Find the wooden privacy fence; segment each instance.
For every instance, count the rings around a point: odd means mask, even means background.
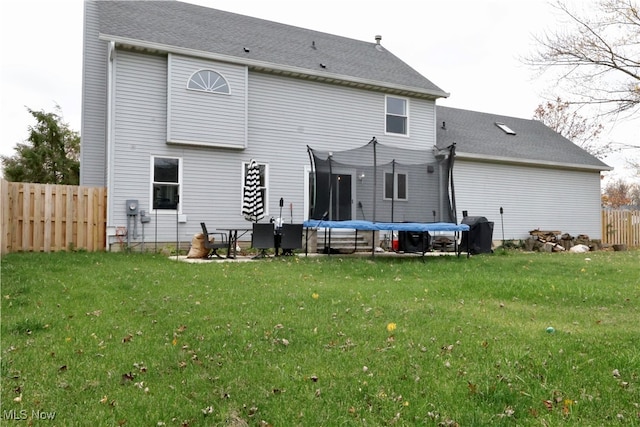
[[[630,247],[640,247],[640,210],[602,210],[602,241],[606,244],[624,244]]]
[[[106,241],[106,217],[107,195],[106,188],[77,186],[9,182],[2,179],[1,184],[1,254],[21,251],[46,252],[79,249],[90,251],[104,250]]]

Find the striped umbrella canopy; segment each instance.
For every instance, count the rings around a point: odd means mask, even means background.
[[[257,222],[264,217],[263,193],[260,189],[260,168],[257,162],[252,158],[246,172],[243,199],[243,206],[242,211],[246,220],[254,222]]]

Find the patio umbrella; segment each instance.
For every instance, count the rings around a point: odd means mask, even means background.
[[[257,162],[253,159],[251,159],[245,178],[245,186],[243,196],[243,206],[242,211],[246,220],[254,222],[257,222],[264,217],[263,195],[260,189],[260,168]]]

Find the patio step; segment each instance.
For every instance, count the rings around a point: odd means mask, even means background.
[[[371,251],[371,232],[359,231],[356,236],[356,230],[344,229],[332,229],[331,232],[330,241],[331,251],[338,253],[350,253],[354,251],[354,249],[358,252],[366,252]],[[317,253],[325,253],[328,251],[329,241],[329,230],[318,230],[317,241]]]

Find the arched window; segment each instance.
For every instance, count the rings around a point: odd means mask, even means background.
[[[188,89],[214,93],[229,94],[230,92],[229,86],[225,78],[218,73],[212,70],[199,70],[190,76],[187,87]]]

